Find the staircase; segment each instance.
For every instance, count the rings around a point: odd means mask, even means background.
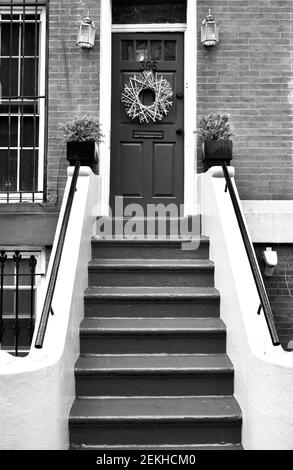
[[[92,240],[92,260],[89,264],[89,286],[85,294],[85,317],[80,326],[80,356],[76,365],[76,398],[71,411],[69,423],[71,449],[229,449],[234,450],[241,449],[241,412],[233,394],[233,367],[226,353],[226,328],[219,316],[220,293],[214,288],[214,265],[208,260],[209,240],[201,236],[199,248],[194,251],[183,251],[181,247],[182,239],[163,238],[131,240],[127,239],[104,238]]]

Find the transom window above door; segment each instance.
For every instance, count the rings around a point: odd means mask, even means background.
[[[112,0],[112,24],[137,24],[168,23],[186,23],[186,0],[179,0],[175,1],[165,0]]]

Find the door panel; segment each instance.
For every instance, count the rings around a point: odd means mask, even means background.
[[[139,203],[145,208],[147,204],[158,203],[168,204],[173,203],[178,205],[183,203],[184,153],[184,133],[175,132],[184,128],[183,116],[184,112],[184,100],[182,99],[184,90],[183,61],[183,33],[129,33],[119,34],[113,33],[112,92],[112,123],[111,156],[111,206],[114,211],[114,201],[117,196],[123,198],[123,205],[134,203]],[[168,114],[160,121],[141,124],[137,118],[133,120],[127,116],[121,97],[125,84],[136,74],[141,73],[146,63],[140,61],[145,58],[147,53],[147,60],[155,61],[157,78],[163,77],[171,84],[173,92],[173,104]],[[140,95],[140,99],[144,105],[150,105],[154,99],[154,95],[150,91]]]
[[[121,162],[122,166],[121,173],[121,181],[122,195],[126,197],[142,197],[142,143],[121,143]]]
[[[174,156],[176,148],[176,143],[165,143],[159,144],[154,144],[153,157],[153,197],[172,197],[174,194],[174,182],[175,178],[174,171]]]

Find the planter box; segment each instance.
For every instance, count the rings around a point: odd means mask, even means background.
[[[97,167],[98,161],[97,154],[98,156],[97,149],[97,145],[95,141],[75,142],[67,142],[67,159],[69,162],[70,166],[74,166],[77,161],[80,161],[81,166],[88,166],[92,169],[94,173],[97,173]]]
[[[215,166],[221,166],[224,160],[229,166],[232,159],[232,154],[233,144],[232,140],[210,140],[203,142],[203,151],[202,160],[204,164],[204,171],[207,171],[210,167]]]

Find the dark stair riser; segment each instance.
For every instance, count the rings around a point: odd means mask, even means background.
[[[198,249],[191,251],[181,250],[181,241],[170,240],[92,240],[92,260],[89,264],[89,287],[85,293],[85,316],[80,329],[80,342],[81,356],[76,365],[76,396],[69,422],[71,448],[101,448],[109,449],[121,446],[126,450],[136,447],[173,446],[174,450],[179,446],[211,446],[220,449],[228,447],[238,449],[241,441],[241,415],[239,407],[233,396],[233,367],[226,355],[226,327],[219,318],[220,295],[214,287],[214,265],[208,262],[209,250],[209,241],[202,236]],[[195,358],[185,355],[200,355]]]
[[[70,426],[71,444],[76,443],[90,445],[131,445],[179,444],[195,443],[199,444],[224,443],[239,443],[241,440],[241,420],[237,419],[229,421],[222,420],[218,418],[212,421],[202,420],[195,420],[193,423],[188,420],[180,420],[164,422],[157,420],[152,422],[148,422],[138,419],[122,423],[114,419],[112,422],[103,423],[98,421],[94,422],[89,420],[79,424],[71,421]]]
[[[172,286],[176,287],[180,286],[184,287],[188,286],[193,287],[212,287],[214,284],[214,270],[212,266],[205,268],[169,269],[153,269],[141,267],[140,269],[135,269],[127,268],[123,269],[107,268],[89,267],[89,286],[93,286],[97,285],[102,286],[140,286],[144,287],[151,286]]]
[[[85,317],[115,317],[119,316],[124,317],[150,317],[154,316],[158,318],[163,317],[196,317],[200,318],[209,317],[219,317],[219,305],[220,301],[219,297],[198,300],[198,299],[191,300],[173,299],[172,301],[164,299],[153,300],[142,298],[141,300],[127,299],[111,299],[103,300],[90,296],[85,296]]]
[[[208,332],[196,333],[192,333],[172,334],[171,332],[167,334],[129,334],[126,332],[122,334],[99,334],[99,332],[87,334],[81,332],[81,354],[138,354],[142,353],[153,354],[157,353],[182,354],[193,354],[224,353],[226,350],[226,335],[224,331],[212,333]]]
[[[208,259],[209,255],[209,241],[204,241],[200,242],[199,246],[191,250],[183,250],[181,242],[149,242],[134,242],[104,241],[94,241],[92,243],[92,255],[93,259],[101,259],[105,258],[114,259],[192,259]],[[188,243],[187,246],[191,246]]]
[[[81,397],[88,396],[94,397],[97,396],[182,396],[209,395],[233,395],[233,372],[220,372],[219,371],[201,374],[199,373],[189,373],[177,372],[161,374],[154,372],[146,374],[140,373],[124,374],[114,373],[101,373],[88,375],[84,373],[76,373],[76,394]]]

